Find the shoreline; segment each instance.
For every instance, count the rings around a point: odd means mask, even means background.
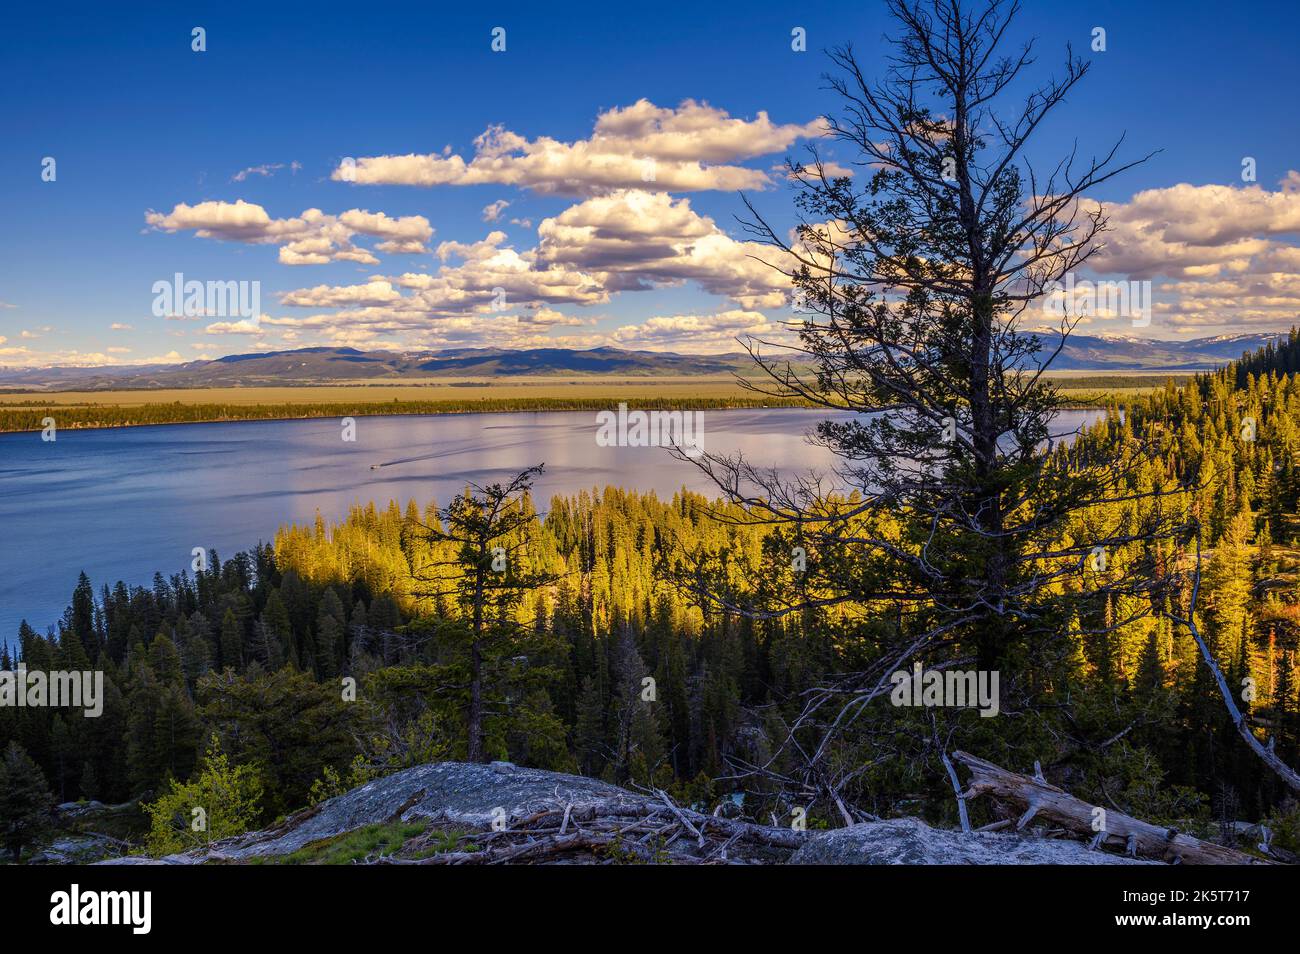
[[[277,406],[270,414],[236,414],[180,420],[126,421],[120,423],[58,424],[57,413],[69,405],[48,406],[32,413],[55,417],[57,430],[113,430],[142,427],[234,423],[245,423],[327,419],[349,417],[419,417],[563,412],[568,413],[596,412],[616,408],[619,401],[586,403],[557,400],[553,406],[524,405],[482,408],[472,407],[406,407],[391,404],[343,405],[311,413],[281,413]],[[814,409],[818,406],[808,403],[776,403],[726,399],[711,403],[711,398],[698,402],[655,399],[622,400],[632,409],[675,411],[697,411]],[[0,404],[0,434],[37,433],[43,430],[43,426],[9,427],[3,420],[5,409]],[[140,405],[133,409],[153,407],[174,408],[174,404],[160,405]],[[241,409],[256,411],[260,405],[248,405]],[[510,404],[509,399],[502,399],[503,403]],[[121,406],[105,405],[107,409]]]
[[[306,413],[281,413],[281,408],[270,406],[272,413],[234,413],[228,416],[202,417],[186,420],[132,421],[59,424],[58,414],[73,406],[49,406],[25,413],[55,418],[56,430],[115,430],[193,424],[248,424],[259,421],[299,421],[328,420],[334,417],[435,417],[449,415],[516,415],[520,413],[573,413],[607,411],[621,402],[571,402],[556,400],[554,406],[510,406],[510,400],[503,398],[504,407],[398,407],[373,404],[366,406],[342,406]],[[761,402],[742,399],[709,399],[693,402],[672,399],[624,400],[629,408],[648,411],[786,411],[819,409],[831,413],[828,408],[805,402]],[[9,426],[5,419],[5,407],[0,403],[0,435],[41,433],[44,428],[39,420],[29,426]],[[1062,411],[1105,411],[1104,399],[1066,401],[1061,407]],[[130,409],[157,408],[175,409],[174,404],[143,404]],[[242,408],[252,412],[263,405],[251,404]],[[114,403],[103,408],[122,408]],[[200,404],[185,407],[205,407]]]

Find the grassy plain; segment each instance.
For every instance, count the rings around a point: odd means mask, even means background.
[[[0,391],[0,431],[39,430],[45,417],[53,416],[60,427],[102,427],[231,420],[385,414],[407,414],[563,410],[592,410],[624,401],[642,408],[703,408],[750,407],[799,403],[773,399],[748,389],[730,375],[676,377],[513,377],[507,380],[476,378],[442,378],[401,383],[349,383],[290,386],[71,391]],[[1071,405],[1096,406],[1109,399],[1136,396],[1164,386],[1166,380],[1185,381],[1187,374],[1093,374],[1053,375]]]
[[[398,384],[361,384],[356,382],[302,386],[28,392],[10,391],[0,392],[0,405],[39,407],[54,405],[106,405],[129,406],[172,403],[242,405],[447,401],[458,404],[480,400],[543,399],[547,400],[679,398],[685,400],[700,398],[718,399],[751,395],[730,376],[709,376],[642,378],[597,378],[513,377],[506,381],[477,378],[447,378]]]

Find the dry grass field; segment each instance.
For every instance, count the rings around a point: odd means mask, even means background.
[[[677,377],[513,377],[508,379],[448,378],[401,383],[348,383],[290,386],[68,391],[0,391],[0,432],[39,430],[52,415],[60,427],[107,427],[149,424],[386,414],[415,414],[597,409],[623,401],[645,408],[702,408],[792,406],[802,402],[776,399],[748,389],[730,375]],[[1171,375],[1107,374],[1053,376],[1070,407],[1102,406],[1112,399],[1136,398],[1164,385]]]
[[[458,403],[485,400],[680,399],[760,398],[731,376],[591,377],[521,376],[504,379],[470,378],[443,378],[407,381],[401,384],[353,382],[297,386],[69,391],[0,391],[0,405],[11,407],[48,407],[53,405],[112,406],[128,407],[149,404],[220,404],[230,406],[372,402],[446,401]],[[1074,399],[1146,393],[1163,385],[1169,377],[1180,383],[1189,376],[1186,372],[1163,374],[1147,372],[1066,372],[1051,372],[1050,378]]]
[[[508,381],[467,378],[448,378],[400,384],[327,384],[308,386],[114,390],[45,392],[0,392],[0,405],[15,407],[47,407],[53,405],[96,405],[135,406],[147,404],[218,404],[240,406],[262,405],[373,402],[444,401],[460,403],[481,400],[545,399],[550,400],[611,399],[723,399],[755,396],[729,376],[587,378],[538,377],[514,377]]]

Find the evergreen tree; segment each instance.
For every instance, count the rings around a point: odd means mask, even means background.
[[[15,864],[20,862],[23,850],[50,826],[50,814],[53,802],[46,779],[42,771],[17,742],[11,741],[6,748],[0,764],[0,830],[3,834],[5,846]]]
[[[243,643],[244,639],[243,628],[233,609],[228,609],[223,617],[220,642],[221,664],[222,668],[230,668],[240,671],[243,667]]]

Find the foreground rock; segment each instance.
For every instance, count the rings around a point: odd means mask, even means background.
[[[218,842],[202,850],[155,859],[133,856],[101,862],[105,864],[246,863],[289,856],[368,826],[424,822],[418,835],[357,860],[370,863],[405,864],[597,863],[854,864],[1138,864],[1113,853],[1090,851],[1080,842],[986,833],[969,834],[932,828],[915,819],[898,819],[819,833],[749,823],[695,812],[675,804],[663,793],[638,794],[597,780],[498,763],[487,765],[440,763],[416,767],[372,782],[288,818],[277,827]]]
[[[371,782],[291,817],[275,828],[215,843],[209,849],[154,859],[134,857],[106,863],[146,864],[151,863],[191,864],[215,860],[233,861],[288,855],[308,845],[370,825],[399,821],[428,820],[439,824],[470,829],[490,829],[495,819],[519,819],[548,807],[571,803],[583,809],[634,796],[622,789],[593,779],[514,766],[500,762],[484,765],[448,762],[418,766]]]
[[[29,859],[29,864],[81,864],[94,863],[121,853],[122,843],[106,836],[91,834],[83,835],[74,834],[56,836]]]
[[[1083,842],[983,832],[964,834],[959,831],[936,829],[915,818],[900,818],[836,830],[820,835],[796,851],[790,859],[790,864],[813,865],[1071,865],[1158,864],[1092,850]]]
[[[113,805],[92,800],[62,803],[54,807],[52,832],[30,859],[31,864],[88,864],[121,855],[131,849],[132,844],[140,839],[147,828],[147,821],[137,801]]]

